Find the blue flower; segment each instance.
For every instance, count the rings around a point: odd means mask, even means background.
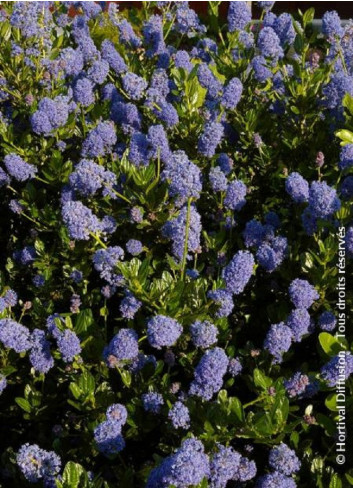
[[[31,350],[29,358],[31,363],[35,370],[41,373],[47,373],[54,365],[54,360],[51,354],[50,349],[50,344],[46,338],[45,332],[36,328],[32,333],[31,338]]]
[[[240,453],[236,452],[232,447],[226,447],[218,443],[217,451],[212,458],[210,465],[210,482],[211,487],[217,488],[226,487],[229,480],[232,480],[239,467],[240,463],[241,457]]]
[[[297,372],[288,380],[284,381],[284,386],[287,392],[289,397],[292,398],[303,395],[305,392],[310,382],[309,377],[301,372]]]
[[[48,135],[57,129],[65,125],[68,119],[70,110],[69,97],[63,96],[58,96],[53,99],[46,97],[41,100],[38,105],[38,109],[31,117],[31,122],[32,128],[35,133],[40,135],[42,134],[46,136]]]
[[[147,54],[150,57],[164,53],[166,49],[164,38],[163,30],[162,17],[158,15],[152,15],[144,24],[142,31],[145,45],[148,47]]]
[[[211,158],[215,153],[217,147],[220,143],[223,137],[224,131],[223,125],[220,123],[215,121],[211,121],[206,123],[204,127],[203,132],[200,137],[198,143],[198,150],[201,155]]]
[[[295,451],[290,449],[286,444],[282,443],[281,444],[271,449],[269,456],[269,464],[274,470],[282,473],[288,476],[300,470],[301,464],[298,458],[295,453]]]
[[[296,279],[291,282],[289,289],[290,298],[296,308],[301,309],[309,309],[315,300],[319,300],[319,295],[316,290],[308,281],[300,279]]]
[[[344,200],[347,200],[353,197],[353,175],[351,176],[347,176],[342,182],[340,190],[341,195]]]
[[[228,24],[228,28],[231,33],[238,30],[243,30],[251,20],[251,12],[248,3],[243,1],[234,1],[230,2],[229,1],[228,18],[227,16]]]
[[[60,68],[62,68],[66,76],[75,76],[79,75],[82,70],[84,66],[84,61],[82,53],[80,49],[74,49],[71,47],[67,47],[62,49],[58,58]]]
[[[275,1],[257,1],[257,5],[264,10],[267,11],[271,10],[271,9],[275,3]]]
[[[125,296],[121,302],[119,307],[122,317],[126,318],[127,319],[133,319],[135,315],[142,305],[142,302],[137,299],[136,298],[131,292],[127,291],[126,290]]]
[[[61,468],[61,461],[58,455],[51,451],[50,452],[42,449],[36,444],[31,445],[28,442],[20,447],[16,458],[17,464],[26,479],[31,483],[36,483],[41,479],[50,481],[54,477],[58,476]]]
[[[45,279],[43,275],[38,274],[34,276],[32,281],[35,286],[39,288],[44,286],[45,282]]]
[[[197,75],[199,82],[202,87],[207,89],[207,96],[212,99],[216,98],[222,89],[222,85],[220,81],[216,78],[206,63],[201,63],[198,67]]]
[[[71,238],[79,240],[88,240],[90,236],[90,233],[94,233],[100,230],[100,223],[97,217],[93,214],[91,210],[79,201],[67,201],[62,208],[62,217],[65,224],[67,226],[68,232]]]
[[[123,89],[132,100],[140,100],[142,97],[148,85],[145,79],[131,72],[127,72],[122,78]]]
[[[13,290],[12,289],[8,289],[3,297],[3,300],[6,307],[15,307],[18,301],[18,297],[17,293]]]
[[[340,152],[340,160],[338,165],[340,170],[345,170],[352,167],[353,165],[353,144],[348,144],[344,146],[343,146]]]
[[[226,195],[224,201],[224,206],[229,209],[236,211],[241,210],[246,203],[245,197],[247,192],[247,187],[241,180],[236,180],[230,183],[229,183],[226,191]]]
[[[209,179],[211,187],[215,192],[226,191],[228,182],[226,177],[219,166],[218,166],[211,168],[211,169],[209,173]]]
[[[118,262],[124,258],[124,252],[121,247],[117,246],[112,247],[108,247],[104,249],[97,250],[93,256],[94,267],[100,274],[101,278],[106,280],[110,285],[120,285],[123,279],[121,275],[115,273],[115,268]]]
[[[92,82],[87,78],[81,78],[76,81],[73,92],[74,100],[79,103],[84,107],[87,107],[93,104],[95,100],[94,89]]]
[[[343,34],[343,29],[341,23],[340,17],[336,11],[327,11],[322,18],[322,31],[325,36],[329,38],[341,37]]]
[[[174,61],[175,67],[184,69],[188,72],[192,71],[193,65],[190,60],[190,57],[187,51],[182,50],[178,50],[175,54]]]
[[[289,45],[293,43],[295,39],[296,35],[291,15],[287,13],[283,13],[277,17],[274,22],[273,27],[281,42],[281,46]]]
[[[228,265],[223,269],[222,276],[226,284],[226,289],[233,294],[237,295],[243,292],[251,277],[253,273],[254,265],[254,257],[250,252],[246,251],[238,251],[234,256]]]
[[[162,179],[168,180],[169,186],[169,194],[173,197],[177,197],[177,201],[181,206],[190,197],[197,199],[199,198],[202,188],[201,179],[201,173],[198,167],[190,161],[184,151],[179,150],[172,153],[162,174]]]
[[[208,456],[204,452],[204,446],[197,438],[189,438],[183,441],[179,449],[173,454],[163,460],[159,466],[152,470],[148,478],[147,487],[153,488],[158,487],[197,487],[205,477],[209,476],[210,469]]]
[[[288,327],[292,330],[293,337],[295,342],[300,342],[303,336],[309,332],[310,325],[311,321],[310,320],[310,315],[306,309],[300,308],[302,309],[297,309],[293,310],[287,319],[286,323]]]
[[[113,43],[110,40],[106,39],[102,42],[101,49],[102,58],[107,61],[111,69],[117,74],[123,73],[127,71],[127,67],[122,57],[116,50]]]
[[[292,343],[293,334],[291,329],[282,322],[280,323],[271,325],[264,342],[264,348],[270,352],[274,357],[274,363],[281,363],[282,361],[283,354],[288,351]]]
[[[158,414],[161,410],[161,408],[164,403],[164,401],[162,395],[158,393],[154,392],[149,392],[142,395],[142,399],[143,405],[145,411],[150,412],[154,414]]]
[[[207,321],[201,321],[197,320],[190,326],[190,330],[193,344],[197,347],[203,348],[207,348],[213,345],[217,342],[218,330],[211,322]]]
[[[10,176],[14,178],[18,181],[25,181],[34,177],[37,171],[36,167],[32,165],[27,163],[19,156],[13,153],[12,153],[5,156],[4,161],[5,166]]]
[[[330,387],[334,387],[345,382],[353,372],[353,356],[351,352],[343,351],[331,359],[328,363],[321,368],[321,376],[326,383]]]
[[[337,322],[336,317],[331,311],[324,311],[320,316],[318,322],[320,328],[325,331],[332,331],[335,329],[336,325]]]
[[[13,256],[15,260],[19,262],[23,265],[27,265],[31,263],[36,259],[37,255],[35,249],[31,246],[27,246],[22,249],[23,250],[15,251],[13,255]]]
[[[68,363],[73,361],[74,357],[80,353],[81,351],[80,341],[76,334],[72,330],[67,329],[62,333],[61,333],[57,339],[58,348],[62,356],[64,362]]]
[[[128,414],[126,409],[124,405],[120,404],[116,403],[118,404],[113,404],[108,407],[106,412],[107,420],[111,420],[120,425],[120,427],[121,427],[126,423]]]
[[[134,31],[131,25],[126,19],[122,19],[118,24],[119,32],[119,39],[120,43],[125,45],[130,46],[133,48],[137,48],[141,45],[141,41],[137,34]],[[111,3],[109,6],[112,5]]]
[[[94,433],[94,437],[98,450],[105,455],[113,455],[118,453],[122,451],[125,446],[125,442],[123,437],[121,434],[121,425],[112,419],[108,419],[101,423],[95,428]]]
[[[309,198],[309,184],[300,174],[296,172],[292,172],[286,180],[285,184],[286,192],[291,196],[294,201],[298,203],[307,202]]]
[[[292,477],[288,477],[280,472],[275,471],[267,474],[261,477],[257,481],[257,487],[262,488],[276,488],[274,487],[283,488],[297,488],[296,484]]]
[[[223,379],[228,367],[228,358],[223,349],[217,347],[207,351],[203,356],[195,369],[194,375],[194,379],[191,384],[189,391],[190,395],[195,395],[209,401],[213,396],[216,393],[222,388],[223,383]]]
[[[217,318],[224,317],[228,317],[231,313],[234,307],[233,296],[232,298],[232,293],[227,290],[223,289],[219,289],[208,292],[207,296],[211,299],[217,304],[218,308],[216,315]]]
[[[243,367],[238,357],[234,358],[230,358],[229,360],[228,367],[228,373],[233,377],[235,377],[239,375],[242,371]]]
[[[181,34],[190,34],[194,32],[194,31],[202,33],[206,31],[206,28],[202,25],[201,25],[198,17],[195,11],[191,7],[190,9],[187,2],[181,2],[177,7],[175,14],[176,16],[175,23],[173,27],[175,31]]]
[[[90,132],[86,138],[83,143],[81,152],[82,156],[91,158],[105,155],[107,153],[112,151],[114,145],[116,144],[117,140],[114,124],[112,121],[104,121],[106,122],[101,122]],[[100,167],[102,172],[104,173],[104,169]],[[87,159],[82,161],[88,161]],[[116,179],[115,175],[113,179]]]
[[[30,349],[32,344],[31,345],[30,333],[28,329],[24,326],[10,319],[4,318],[6,319],[0,319],[0,340],[6,348],[10,348],[14,349],[17,353],[21,353],[26,351]]]
[[[171,409],[169,410],[168,417],[170,419],[173,426],[176,429],[182,428],[183,429],[188,429],[190,426],[190,416],[188,408],[181,402],[177,401]]]
[[[165,316],[161,315],[157,315],[150,319],[147,324],[147,334],[148,340],[151,346],[157,349],[159,349],[165,346],[171,346],[175,344],[181,334],[183,330],[182,326],[175,319]]]
[[[80,283],[82,281],[83,277],[83,273],[81,271],[77,270],[73,270],[71,274],[70,273],[70,278],[76,283]]]
[[[183,256],[186,232],[187,212],[187,207],[184,206],[177,217],[169,221],[163,226],[162,231],[164,236],[172,240],[172,250],[175,257],[181,260]],[[189,232],[188,234],[187,259],[191,259],[191,255],[189,253],[195,253],[199,251],[200,247],[200,236],[202,227],[201,224],[201,218],[193,204],[190,209]]]
[[[279,236],[263,242],[257,250],[256,257],[260,265],[265,268],[267,272],[273,272],[282,262],[287,254],[288,246],[287,239],[283,237]]]
[[[263,56],[256,56],[252,59],[251,66],[254,72],[254,76],[256,80],[262,83],[266,81],[270,78],[272,78],[273,75],[270,69],[268,68],[266,60]]]
[[[241,98],[243,87],[241,81],[237,78],[232,78],[229,82],[225,87],[223,91],[223,94],[221,98],[221,105],[228,109],[235,109],[238,104]]]
[[[138,240],[130,239],[126,244],[126,249],[131,255],[135,256],[139,255],[143,251],[143,247],[142,243]]]
[[[257,45],[262,55],[262,56],[274,59],[283,57],[283,52],[282,48],[280,44],[280,40],[275,31],[270,27],[264,27],[260,32],[258,38]]]
[[[126,328],[122,328],[113,338],[103,352],[103,357],[109,367],[112,368],[117,364],[122,361],[132,360],[138,356],[138,335],[134,330]]]
[[[331,216],[340,209],[341,205],[339,198],[337,197],[336,190],[330,186],[325,182],[313,181],[310,187],[309,194],[309,209],[313,217],[322,219],[326,219]]]
[[[109,72],[109,64],[107,61],[103,60],[96,60],[91,66],[88,70],[87,72],[87,76],[93,83],[102,85],[105,82]]]
[[[149,158],[156,158],[160,157],[161,161],[167,164],[173,156],[170,150],[167,135],[162,125],[151,125],[148,130],[147,138],[149,146]]]
[[[238,468],[236,469],[234,474],[233,477],[234,480],[239,480],[240,482],[244,482],[248,481],[252,479],[256,476],[257,470],[255,462],[250,460],[246,457],[241,457]]]

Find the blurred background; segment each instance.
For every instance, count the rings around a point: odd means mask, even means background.
[[[329,10],[336,10],[343,20],[344,19],[353,18],[353,2],[349,1],[321,1],[280,1],[275,3],[273,10],[273,12],[277,14],[284,12],[294,13],[299,9],[304,11],[312,7],[315,7],[315,18],[321,18],[323,13]],[[199,13],[207,13],[207,2],[194,2],[189,2],[190,7]],[[121,9],[142,6],[142,2],[122,1],[117,1]],[[256,7],[256,2],[248,2],[252,4],[253,15],[255,19],[260,17],[261,10]],[[221,4],[220,11],[222,15],[226,16],[229,2],[222,2]]]

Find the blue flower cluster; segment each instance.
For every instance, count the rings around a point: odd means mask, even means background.
[[[182,442],[181,446],[175,453],[164,459],[160,465],[151,471],[146,487],[194,487],[200,484],[203,479],[209,475],[210,470],[209,457],[205,454],[202,442],[195,438],[188,438]]]
[[[179,322],[172,318],[161,315],[157,315],[150,319],[147,324],[147,337],[149,342],[152,347],[159,349],[165,346],[170,346],[174,345],[180,336],[183,330],[181,325]]]
[[[259,478],[257,482],[259,488],[275,487],[292,488],[297,487],[293,478],[291,477],[300,470],[301,464],[294,450],[290,449],[286,444],[282,443],[270,450],[269,457],[269,464],[273,471]]]
[[[36,483],[42,479],[43,479],[47,487],[51,487],[55,478],[59,474],[61,467],[61,461],[59,457],[55,452],[42,449],[36,444],[31,445],[28,443],[22,445],[17,454],[17,463],[26,480],[32,483]]]
[[[108,366],[112,368],[122,362],[127,361],[134,359],[138,356],[138,337],[136,332],[132,329],[122,328],[113,338],[110,342],[108,346],[106,346],[103,352],[103,356]]]
[[[16,180],[22,182],[35,177],[37,170],[35,166],[27,163],[19,156],[13,153],[12,153],[5,156],[4,160],[4,164],[8,173],[10,177],[12,177]]]
[[[106,412],[106,420],[99,424],[94,430],[94,437],[98,450],[105,455],[112,455],[120,452],[125,447],[125,442],[121,432],[123,426],[126,422],[127,418],[127,412],[125,406],[118,404],[114,404],[109,406]]]
[[[216,392],[217,393],[222,387],[223,383],[223,378],[227,371],[229,361],[223,349],[217,347],[207,351],[203,356],[195,369],[194,379],[191,383],[189,393],[202,398],[206,400],[210,400]]]

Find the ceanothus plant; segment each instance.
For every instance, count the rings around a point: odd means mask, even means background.
[[[14,487],[352,487],[353,469],[348,460],[339,466],[335,458],[337,408],[335,397],[336,385],[345,380],[347,408],[352,405],[352,331],[337,335],[351,319],[352,296],[346,283],[345,311],[338,309],[338,263],[344,263],[346,279],[352,274],[353,238],[353,32],[351,23],[343,25],[336,12],[327,12],[322,18],[322,33],[315,29],[313,9],[293,15],[278,14],[273,2],[257,2],[261,20],[254,22],[248,2],[228,2],[225,19],[218,1],[209,2],[207,15],[200,16],[185,2],[144,2],[142,8],[121,9],[113,2],[6,2],[0,4],[0,245],[0,324],[1,486]],[[340,364],[347,366],[340,378]]]

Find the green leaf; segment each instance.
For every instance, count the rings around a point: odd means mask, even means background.
[[[345,476],[348,482],[353,485],[353,476],[348,473],[345,473]]]
[[[80,388],[77,384],[72,382],[69,387],[71,392],[75,399],[79,399],[81,397],[82,393],[82,392]]]
[[[223,390],[220,390],[217,397],[218,397],[218,401],[221,403],[225,403],[227,402],[228,396],[227,391],[225,389],[221,389]]]
[[[301,34],[297,34],[294,43],[294,47],[295,49],[298,54],[302,53],[303,50],[305,45],[304,39],[302,35]]]
[[[131,375],[131,373],[125,370],[122,370],[118,369],[122,380],[124,384],[126,387],[130,387],[132,378]]]
[[[343,487],[342,482],[338,474],[334,473],[331,478],[329,485],[329,488],[341,488]]]
[[[325,353],[330,356],[334,356],[336,355],[341,351],[346,349],[343,344],[340,343],[337,338],[326,332],[323,332],[319,334],[319,341],[322,348]]]
[[[253,376],[254,374],[254,381],[255,385],[262,388],[262,389],[266,390],[272,385],[272,381],[269,377],[265,376],[263,372],[260,370],[256,368],[254,371]]]
[[[254,428],[257,433],[263,437],[266,437],[274,433],[274,431],[270,416],[268,413],[264,414],[260,414],[255,415],[254,419],[255,423],[254,424]]]
[[[306,272],[310,271],[314,266],[314,259],[310,253],[308,252],[306,252],[302,254],[301,253],[300,258],[301,266],[303,271]]]
[[[336,432],[336,423],[330,418],[320,413],[319,412],[316,416],[317,424],[318,422],[319,426],[323,427],[325,430],[329,435],[330,436],[334,436]]]
[[[30,413],[32,408],[29,402],[25,399],[20,397],[16,397],[15,400],[15,401],[21,409],[23,409],[25,412]]]
[[[64,471],[63,472],[62,482],[64,487],[75,488],[79,487],[80,478],[81,476],[84,472],[84,470],[81,465],[78,464],[73,462],[68,462],[65,467]]]
[[[293,431],[290,436],[290,440],[292,443],[296,448],[298,447],[299,439],[299,435],[297,431]]]
[[[236,397],[230,397],[228,401],[228,406],[229,414],[235,416],[238,421],[244,422],[245,420],[245,416],[242,404],[240,400]]]
[[[84,395],[89,396],[94,394],[95,386],[95,380],[93,376],[90,372],[86,371],[80,376],[78,383],[78,385],[80,389],[84,394]]]
[[[330,410],[333,411],[337,411],[336,393],[332,393],[326,398],[325,403],[326,407]]]
[[[212,434],[214,433],[214,429],[212,425],[209,421],[206,420],[204,424],[204,429],[207,433]]]
[[[346,108],[347,108],[351,115],[353,115],[353,97],[348,93],[347,92],[343,98],[342,105]]]
[[[336,132],[335,135],[342,140],[342,141],[341,145],[352,144],[353,142],[353,134],[351,131],[344,129]]]
[[[315,9],[313,7],[309,9],[303,14],[303,20],[304,26],[311,22],[314,18],[315,13]]]
[[[86,332],[89,328],[94,322],[92,310],[90,309],[84,309],[80,311],[80,312],[77,316],[75,324],[75,332],[78,334]]]

